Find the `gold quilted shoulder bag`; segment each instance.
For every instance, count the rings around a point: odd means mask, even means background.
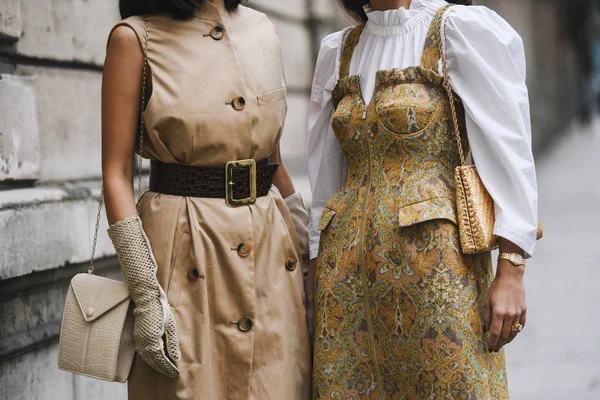
[[[76,275],[72,280],[67,294],[60,333],[58,364],[59,369],[107,381],[123,383],[127,381],[134,357],[135,349],[133,337],[133,314],[130,307],[131,301],[126,283],[94,275],[94,260],[104,196],[102,190],[97,216],[89,272]],[[145,37],[140,126],[140,156],[143,151],[144,117],[146,94],[147,59],[149,35],[148,21],[144,16],[145,30]],[[141,195],[142,167],[142,156],[138,160],[138,213]]]
[[[443,44],[442,21],[437,27],[437,38],[439,53],[441,58],[444,77],[444,87],[449,98],[456,140],[460,156],[461,165],[457,166],[455,170],[456,202],[459,233],[462,251],[465,254],[475,254],[493,250],[498,247],[498,237],[494,235],[495,213],[493,200],[484,185],[478,173],[475,165],[467,165],[463,149],[453,90],[451,86]],[[537,229],[537,240],[541,239],[543,235],[541,224],[538,220]]]

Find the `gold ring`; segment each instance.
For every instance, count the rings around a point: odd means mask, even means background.
[[[511,327],[511,331],[515,333],[518,333],[522,331],[523,329],[523,325],[519,323],[515,324]]]

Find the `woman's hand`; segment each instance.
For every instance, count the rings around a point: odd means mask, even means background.
[[[315,314],[315,306],[314,302],[315,284],[316,276],[317,258],[310,261],[308,276],[306,280],[305,297],[305,306],[308,330],[310,345],[311,349],[313,348],[314,344],[315,322],[314,320]]]
[[[501,259],[498,263],[496,277],[489,290],[484,317],[484,329],[491,334],[488,345],[489,352],[498,351],[505,345],[509,343],[516,337],[519,332],[511,331],[511,328],[517,324],[526,325],[526,297],[523,279],[524,279],[525,266],[516,267],[509,261]],[[504,245],[501,241],[501,252],[520,252],[520,249],[515,249],[511,243]]]

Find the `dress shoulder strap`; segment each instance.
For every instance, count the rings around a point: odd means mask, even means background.
[[[454,6],[453,4],[447,4],[439,9],[436,13],[429,28],[425,42],[421,60],[421,67],[435,71],[437,73],[439,69],[438,67],[441,56],[437,42],[439,37],[438,32],[442,27],[443,17],[447,10]]]
[[[364,28],[364,25],[358,25],[352,28],[351,28],[344,41],[342,50],[340,67],[339,74],[340,79],[346,78],[349,74],[351,61],[354,50],[358,43]]]

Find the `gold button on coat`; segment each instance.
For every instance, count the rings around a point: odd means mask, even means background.
[[[245,100],[243,97],[239,96],[233,99],[231,105],[232,103],[232,106],[235,110],[240,111],[244,109],[245,107]]]
[[[291,257],[286,261],[286,262],[285,266],[287,270],[292,271],[293,271],[296,269],[297,265],[297,261],[295,258]]]
[[[248,257],[251,251],[251,245],[246,243],[241,243],[237,248],[238,255],[241,257]]]
[[[239,330],[243,332],[246,332],[252,329],[252,326],[253,324],[251,320],[246,318],[243,318],[239,320],[237,324]]]
[[[224,29],[220,26],[216,26],[211,30],[210,35],[214,40],[219,40],[223,39],[224,35]]]

